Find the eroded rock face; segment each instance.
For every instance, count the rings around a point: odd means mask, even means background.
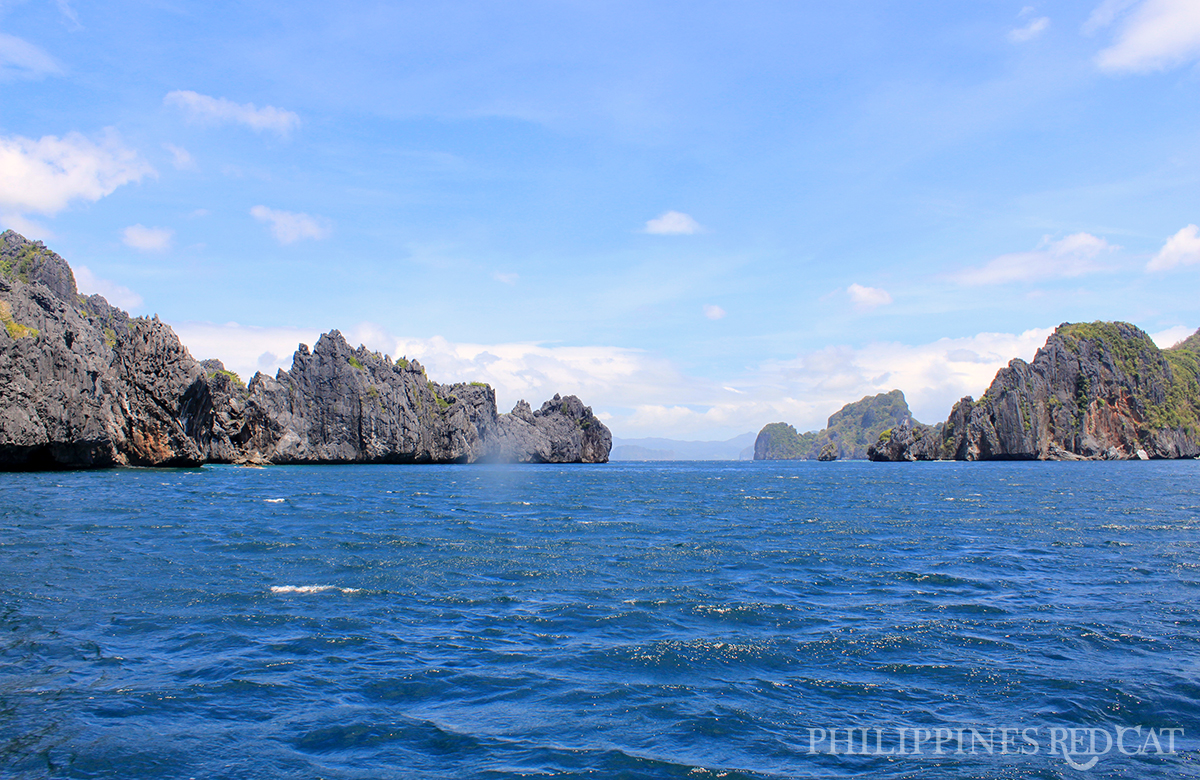
[[[954,406],[939,439],[935,457],[963,460],[1032,459],[1043,460],[1165,458],[1196,457],[1200,452],[1200,332],[1170,349],[1160,350],[1145,332],[1125,322],[1101,322],[1086,324],[1063,324],[1051,335],[1030,364],[1018,359],[1000,371],[981,399],[964,398]],[[928,444],[906,450],[904,443],[880,441],[874,448],[882,460],[929,459]]]
[[[497,414],[494,391],[482,383],[442,385],[429,381],[418,362],[392,361],[362,347],[353,350],[337,330],[323,336],[312,351],[301,344],[291,369],[271,377],[256,375],[248,386],[217,361],[196,362],[169,327],[156,319],[132,318],[99,296],[80,297],[68,263],[42,245],[6,230],[0,242],[0,469],[88,468],[118,466],[194,466],[209,462],[312,463],[605,462],[612,444],[609,430],[574,396],[549,400],[536,413],[522,400],[510,415]]]
[[[396,361],[362,347],[353,350],[337,330],[323,335],[311,351],[302,344],[295,354],[291,371],[281,371],[273,378],[257,373],[243,394],[228,386],[216,394],[215,422],[210,451],[212,459],[289,463],[606,462],[612,434],[575,396],[556,397],[534,413],[523,400],[509,415],[498,415],[493,388],[480,384],[440,384],[430,381],[418,361]]]
[[[881,434],[879,440],[868,448],[868,458],[873,461],[893,462],[902,461],[931,460],[939,459],[941,455],[940,435],[942,426],[929,426],[904,422],[894,428]]]
[[[122,465],[159,466],[199,465],[204,457],[195,435],[194,405],[206,394],[204,374],[168,326],[154,319],[132,319],[99,296],[79,296],[69,265],[39,242],[30,242],[10,230],[0,235],[0,334],[0,469],[27,469],[98,467]]]

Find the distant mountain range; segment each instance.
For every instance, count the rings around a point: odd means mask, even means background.
[[[623,439],[614,437],[612,450],[609,455],[609,461],[670,461],[693,460],[753,460],[753,447],[756,435],[751,431],[725,441],[685,441],[662,438]]]

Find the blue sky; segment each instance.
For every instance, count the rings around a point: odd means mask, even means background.
[[[619,437],[727,438],[779,419],[813,429],[844,403],[899,386],[923,421],[942,420],[958,396],[981,393],[999,365],[1032,353],[1059,322],[1122,318],[1168,343],[1200,325],[1200,5],[1193,0],[1116,0],[1048,3],[726,2],[294,3],[0,2],[0,224],[45,241],[74,265],[82,288],[171,323],[197,357],[220,357],[242,374],[288,366],[295,345],[333,327],[377,350],[422,360],[434,380],[490,381],[502,406],[571,391],[593,405]]]

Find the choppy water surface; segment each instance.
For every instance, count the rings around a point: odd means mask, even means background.
[[[601,466],[232,468],[0,475],[0,775],[20,777],[135,778],[431,778],[1152,777],[1200,777],[1200,462],[1166,463],[1004,463],[970,464],[767,463],[611,464]],[[1121,743],[1102,753],[1104,735],[1136,727]]]

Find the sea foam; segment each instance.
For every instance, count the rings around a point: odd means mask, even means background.
[[[343,593],[357,593],[362,589],[352,588],[347,588],[331,585],[304,585],[300,586],[290,585],[283,586],[271,586],[270,591],[274,594],[287,594],[291,593],[302,594],[311,594],[334,590]]]

